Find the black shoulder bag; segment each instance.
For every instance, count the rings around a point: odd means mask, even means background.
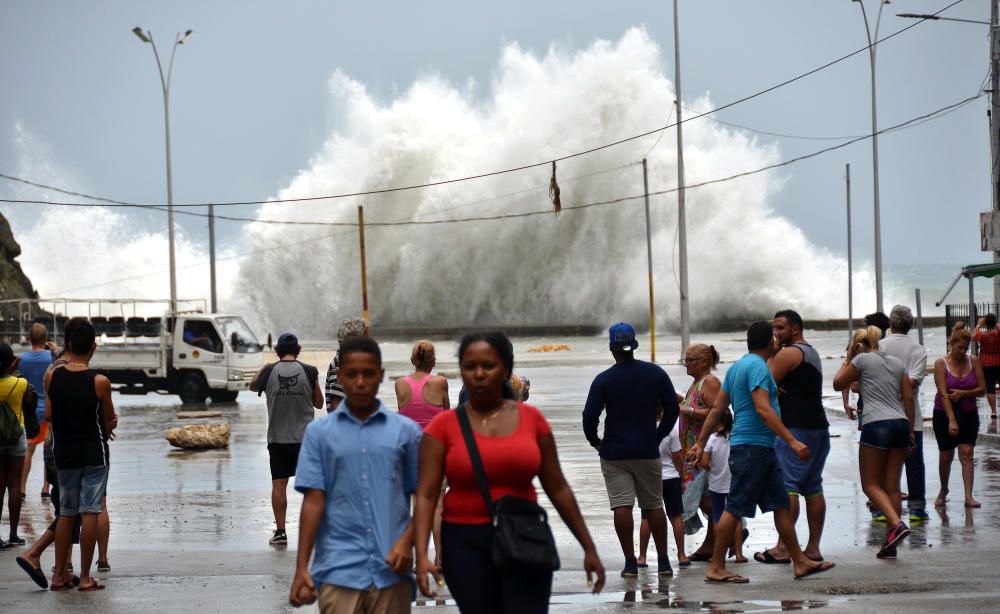
[[[487,478],[464,403],[455,410],[479,488],[492,519],[494,531],[492,551],[492,558],[495,565],[502,570],[527,569],[538,571],[554,571],[559,569],[560,562],[553,535],[547,519],[547,513],[542,507],[531,501],[510,495],[502,497],[495,502],[491,499]]]

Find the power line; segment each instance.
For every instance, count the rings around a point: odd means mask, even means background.
[[[682,123],[696,120],[754,99],[817,73],[868,50],[873,46],[883,43],[919,25],[929,18],[923,18],[872,43],[801,74],[726,104],[671,124],[578,152],[547,160],[496,171],[491,171],[463,177],[412,185],[330,195],[269,200],[231,201],[227,202],[174,204],[174,208],[191,207],[202,207],[211,204],[217,207],[263,204],[293,203],[367,196],[434,187],[479,179],[531,169],[582,156],[613,147],[658,133]],[[142,206],[135,203],[100,197],[53,187],[0,173],[1,178],[70,195],[103,202],[112,205],[129,207]],[[964,1],[956,0],[929,16],[936,16]]]
[[[872,135],[864,135],[854,139],[786,160],[723,177],[686,185],[690,189],[726,182],[793,164],[843,148],[872,137]],[[485,221],[493,221],[551,214],[551,209],[544,210],[473,217],[435,220],[420,220],[412,219],[382,222],[367,222],[365,227],[418,226]],[[886,134],[917,126],[949,114],[983,96],[985,92],[977,92],[977,94],[927,113],[879,130],[876,134]],[[335,222],[276,220],[220,215],[215,215],[217,219],[265,224],[336,227],[356,227],[358,222]],[[28,200],[0,199],[0,203],[80,207],[104,207],[109,205],[95,203],[74,203]],[[618,203],[643,197],[643,195],[634,195],[615,199],[563,207],[563,212]],[[650,193],[651,196],[668,194],[675,192],[680,188],[675,187]],[[188,216],[208,217],[205,213],[185,212]],[[611,170],[619,170],[631,165],[624,165]],[[144,208],[155,206],[135,205]]]

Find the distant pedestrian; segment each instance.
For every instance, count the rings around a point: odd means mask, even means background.
[[[709,519],[713,516],[708,486],[708,474],[702,470],[697,461],[688,462],[686,458],[689,451],[698,441],[705,420],[721,388],[721,381],[711,373],[720,363],[720,355],[713,345],[693,344],[686,351],[684,361],[687,374],[694,380],[683,398],[678,394],[680,404],[679,431],[685,459],[682,480],[683,520],[686,534],[694,534],[703,526],[698,515],[700,509]],[[711,559],[714,543],[714,523],[709,522],[704,541],[688,559],[680,559],[680,567],[688,567],[691,561],[707,562]]]
[[[677,420],[679,409],[678,398],[670,378],[662,368],[654,364],[635,359],[634,351],[638,346],[634,330],[628,323],[620,322],[609,329],[609,347],[616,364],[597,376],[592,383],[583,413],[583,429],[588,442],[598,451],[615,527],[625,560],[622,577],[634,577],[639,575],[633,540],[634,532],[633,507],[637,500],[641,511],[645,512],[658,554],[658,574],[673,575],[666,545],[666,519],[663,508],[659,443],[669,434]],[[600,415],[606,411],[604,438],[597,434]],[[663,417],[657,426],[658,407],[663,409]]]
[[[984,370],[979,359],[967,353],[973,337],[962,322],[957,322],[949,339],[949,353],[935,361],[934,376],[937,392],[934,405],[933,426],[939,450],[940,491],[934,505],[944,507],[948,500],[950,472],[957,446],[962,470],[965,508],[978,508],[982,505],[973,498],[974,470],[974,453],[980,425],[977,401],[985,392]]]
[[[858,380],[865,405],[862,415],[862,427],[859,450],[859,466],[862,489],[872,504],[886,517],[887,529],[886,540],[876,555],[878,559],[896,558],[898,544],[911,533],[901,518],[900,474],[906,456],[914,446],[915,414],[911,380],[902,361],[879,350],[880,331],[875,325],[856,331],[846,359],[833,380],[835,390],[843,390]]]
[[[38,396],[38,403],[36,409],[36,415],[40,428],[37,437],[28,441],[21,484],[22,495],[27,492],[27,479],[30,473],[33,456],[37,446],[44,444],[49,430],[49,424],[44,420],[45,408],[45,401],[43,380],[45,373],[53,361],[52,345],[47,343],[48,331],[42,323],[34,323],[29,330],[29,341],[31,345],[31,350],[20,354],[18,368],[22,375],[34,388]],[[45,500],[49,499],[49,482],[45,480],[43,471],[43,482],[41,490],[41,498]]]
[[[908,335],[914,320],[911,310],[904,305],[895,305],[891,311],[889,317],[890,328],[879,343],[879,350],[900,360],[907,372],[912,391],[912,396],[915,410],[914,447],[904,462],[908,493],[907,502],[909,520],[914,523],[926,522],[930,519],[926,511],[926,496],[925,465],[923,455],[923,440],[922,415],[919,402],[920,387],[926,373],[927,359],[927,349]]]
[[[337,332],[338,348],[328,367],[325,386],[325,398],[328,413],[332,413],[337,407],[345,395],[343,386],[338,382],[337,374],[341,358],[341,352],[340,347],[347,338],[367,335],[367,326],[362,318],[349,318],[342,321]]]
[[[781,437],[802,461],[809,457],[810,450],[781,423],[777,386],[767,366],[767,360],[773,352],[773,323],[760,321],[752,324],[747,331],[748,353],[728,369],[721,390],[705,423],[698,441],[689,451],[689,460],[699,459],[711,434],[715,432],[731,402],[734,422],[730,440],[729,466],[731,471],[731,479],[724,512],[717,525],[712,561],[706,572],[707,582],[741,584],[749,582],[748,578],[731,572],[726,566],[727,550],[733,542],[737,526],[743,517],[754,518],[757,507],[764,513],[773,512],[775,528],[788,551],[795,577],[799,578],[826,571],[834,567],[832,562],[813,562],[804,555],[797,540],[790,510],[790,501],[774,449],[775,436]]]
[[[81,548],[80,591],[102,590],[104,586],[91,577],[91,566],[98,535],[98,518],[104,507],[110,465],[108,440],[112,438],[118,419],[113,406],[110,380],[88,367],[96,347],[94,329],[88,320],[76,322],[69,334],[62,362],[45,375],[45,386],[48,403],[46,416],[53,430],[53,452],[58,471],[60,514],[56,530],[56,566],[49,590],[72,589],[73,583],[71,575],[66,569],[76,517],[81,516],[80,542]]]
[[[513,565],[499,566],[494,558],[493,510],[487,506],[485,494],[479,487],[459,415],[465,418],[480,458],[490,502],[536,502],[535,477],[583,549],[583,569],[594,592],[600,592],[605,581],[604,570],[571,488],[567,483],[559,463],[555,441],[548,422],[537,408],[504,397],[503,389],[513,369],[514,353],[509,338],[499,332],[466,334],[459,346],[459,367],[470,399],[454,411],[442,412],[429,424],[420,446],[419,468],[420,476],[414,514],[417,584],[423,596],[434,597],[428,582],[429,573],[442,585],[442,575],[461,612],[468,614],[534,613],[547,612],[553,578],[553,570]],[[433,513],[443,477],[449,481],[442,528],[442,567],[432,564],[427,553]]]
[[[733,420],[731,412],[725,411],[720,414],[720,422],[715,432],[711,434],[706,444],[699,464],[703,470],[707,470],[709,474],[709,491],[712,502],[712,518],[713,524],[717,525],[721,519],[724,512],[731,484],[731,471],[729,467],[730,447],[729,437],[733,426]],[[735,563],[745,563],[749,561],[743,553],[743,523],[742,519],[736,524],[733,534],[733,545],[730,556],[735,557]]]
[[[1000,328],[995,314],[989,313],[978,321],[975,333],[975,339],[979,347],[978,357],[981,362],[985,378],[985,386],[987,399],[991,412],[991,420],[997,420],[996,389],[1000,382]]]
[[[800,496],[803,501],[808,523],[809,537],[804,552],[809,559],[823,561],[820,545],[826,514],[826,505],[823,488],[823,472],[830,449],[829,425],[822,400],[823,390],[822,362],[818,352],[803,337],[804,324],[800,315],[791,309],[777,312],[772,323],[778,351],[768,362],[769,368],[779,388],[779,400],[782,422],[795,438],[806,445],[811,453],[804,461],[781,439],[775,440],[775,452],[784,475],[786,488],[790,497],[793,526],[797,521],[800,511]],[[764,563],[789,562],[787,550],[780,538],[774,548],[753,554],[756,561]]]
[[[285,333],[279,336],[275,349],[280,361],[266,365],[257,373],[249,389],[265,393],[268,413],[267,445],[269,456],[272,485],[271,500],[276,527],[269,541],[273,545],[287,545],[286,520],[288,479],[295,475],[305,429],[315,418],[314,409],[323,409],[323,395],[318,382],[318,370],[314,366],[298,362],[301,347],[297,337],[291,333]]]
[[[430,341],[422,340],[416,343],[411,352],[411,360],[414,370],[412,374],[396,380],[395,391],[399,413],[415,421],[422,430],[440,413],[450,407],[447,378],[440,375],[432,375],[432,371],[436,365],[436,355],[434,346]],[[432,535],[435,548],[435,564],[440,566],[440,531],[445,489],[442,487],[435,512]]]
[[[372,338],[355,335],[342,343],[338,377],[344,391],[344,401],[336,410],[307,426],[294,488],[303,494],[297,562],[289,600],[295,606],[319,600],[319,610],[325,614],[400,614],[409,612],[413,587],[413,530],[410,513],[410,498],[417,484],[417,465],[421,431],[413,421],[387,409],[376,396],[384,375],[380,348]],[[315,548],[315,558],[309,562]]]
[[[0,514],[2,514],[3,501],[6,493],[8,506],[9,538],[5,541],[0,538],[0,550],[23,545],[27,542],[18,535],[18,529],[23,498],[21,487],[24,461],[27,449],[27,442],[22,401],[28,386],[27,380],[12,374],[17,360],[10,345],[0,342],[0,401],[7,406],[0,406],[0,411],[5,413],[0,424],[4,427],[0,435],[0,496]]]

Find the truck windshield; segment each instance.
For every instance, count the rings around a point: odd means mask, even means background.
[[[234,352],[245,353],[253,353],[260,352],[261,348],[257,339],[253,333],[241,317],[219,317],[217,321],[223,333],[225,339],[227,343],[231,344]]]

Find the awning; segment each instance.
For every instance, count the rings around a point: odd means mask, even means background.
[[[979,277],[991,278],[1000,275],[1000,263],[989,263],[987,264],[969,265],[963,266],[960,272],[946,290],[940,299],[935,304],[935,306],[940,306],[951,292],[960,279],[964,277],[970,280]]]

